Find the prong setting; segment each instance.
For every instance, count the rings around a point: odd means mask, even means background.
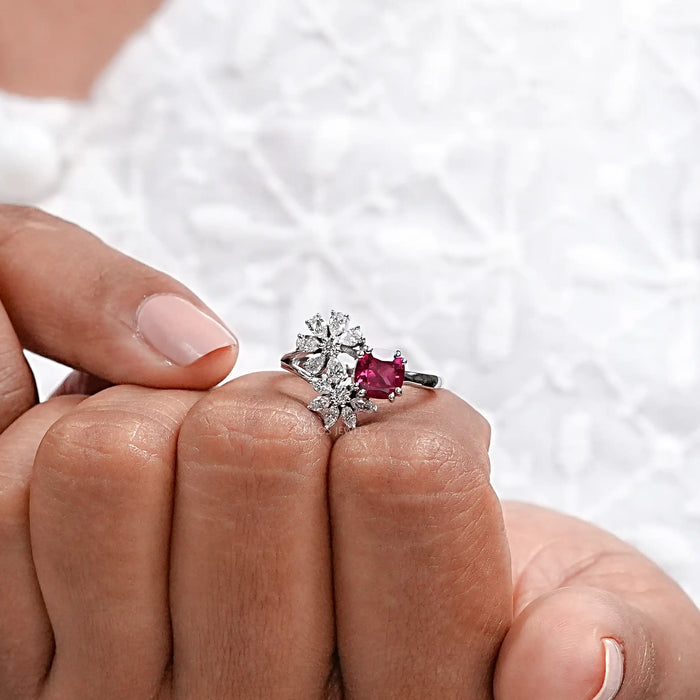
[[[312,385],[318,394],[307,407],[322,417],[325,429],[329,430],[340,421],[350,430],[356,428],[358,412],[373,412],[378,409],[371,399],[384,399],[394,402],[396,398],[403,395],[402,387],[404,380],[429,388],[441,387],[441,378],[435,375],[405,371],[406,360],[398,348],[394,352],[378,350],[379,357],[373,357],[374,349],[367,342],[359,326],[349,327],[349,315],[332,310],[328,322],[319,313],[306,322],[310,334],[298,334],[296,351],[285,354],[281,359],[282,367],[295,373]]]

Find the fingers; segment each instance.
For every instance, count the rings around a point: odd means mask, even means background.
[[[498,662],[494,686],[496,700],[529,700],[535,697],[545,697],[554,700],[647,700],[664,698],[670,700],[694,697],[700,685],[700,677],[694,662],[700,643],[698,635],[686,636],[682,646],[669,639],[668,628],[676,626],[673,619],[664,620],[664,628],[646,613],[630,605],[617,595],[604,591],[582,587],[561,588],[534,602],[517,618],[504,643]]]
[[[174,689],[176,698],[321,698],[329,680],[334,644],[326,481],[330,439],[306,405],[313,395],[308,386],[291,376],[276,372],[245,376],[210,392],[187,416],[180,435],[171,563],[171,600],[174,642]]]
[[[700,672],[694,660],[700,651],[700,612],[674,582],[642,555],[613,536],[583,522],[544,509],[518,504],[506,504],[508,528],[514,555],[517,616],[503,644],[496,667],[494,689],[496,700],[528,700],[543,697],[553,700],[678,700],[695,697],[700,687]]]
[[[199,395],[191,392],[155,391],[133,385],[110,388],[83,401],[74,412],[54,423],[39,447],[35,461],[30,500],[31,543],[37,574],[55,636],[55,657],[47,682],[47,694],[52,697],[91,698],[152,698],[162,682],[171,653],[167,581],[173,480],[177,435],[184,416]]]
[[[35,453],[42,438],[53,423],[77,405],[83,397],[73,396],[51,401],[37,406],[24,414],[0,436],[0,686],[2,697],[13,698],[37,697],[53,654],[53,636],[35,571],[30,540],[29,509],[29,487]]]
[[[611,700],[618,698],[642,699],[652,697],[650,683],[657,670],[654,650],[646,621],[640,612],[632,609],[615,596],[587,588],[563,588],[539,599],[519,615],[507,636],[499,656],[494,687],[496,700],[529,700],[540,696],[553,700]],[[624,677],[626,686],[625,695],[618,694]]]
[[[32,406],[36,401],[36,391],[33,376],[5,310],[0,302],[0,433],[18,417]]]
[[[202,302],[183,286],[168,276],[115,251],[78,227],[38,211],[22,207],[0,206],[0,296],[22,345],[26,348],[115,383],[134,383],[159,387],[208,388],[229,374],[237,355],[237,343],[234,337]]]
[[[329,477],[339,655],[348,698],[490,698],[491,673],[499,645],[510,622],[512,601],[508,551],[499,504],[489,484],[488,425],[475,411],[451,393],[408,388],[403,398],[377,415],[374,421],[340,437],[333,448]]]

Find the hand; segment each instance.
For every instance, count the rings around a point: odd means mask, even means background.
[[[315,393],[299,378],[279,372],[244,376],[207,393],[115,386],[88,398],[65,395],[30,409],[0,437],[0,553],[0,570],[14,573],[0,583],[0,685],[5,697],[90,698],[411,698],[490,698],[494,657],[510,623],[511,601],[508,555],[499,504],[488,483],[488,426],[469,406],[447,391],[407,390],[401,401],[372,416],[368,424],[333,441],[306,405]]]
[[[76,392],[116,383],[135,383],[153,387],[205,389],[217,383],[231,371],[239,350],[235,338],[203,303],[180,283],[106,246],[90,234],[76,226],[33,209],[0,205],[0,423],[0,432],[36,402],[36,392],[32,376],[21,349],[28,349],[84,371],[71,377],[65,390]]]
[[[314,392],[300,379],[279,373],[246,376],[208,393],[116,385],[92,396],[63,395],[38,405],[22,346],[80,368],[63,389],[89,392],[106,383],[136,382],[149,386],[207,388],[230,369],[237,347],[201,303],[178,283],[114,252],[78,228],[29,209],[0,208],[0,297],[4,309],[1,342],[7,365],[0,397],[0,572],[0,687],[4,697],[100,698],[337,697],[489,697],[491,680],[488,672],[510,621],[509,568],[500,507],[488,484],[488,426],[471,408],[449,393],[414,390],[361,429],[334,442],[306,406]],[[506,582],[489,598],[462,594],[490,588],[494,581]]]
[[[26,696],[12,691],[16,684],[37,680],[37,659],[46,660],[52,640],[35,574],[31,548],[27,493],[34,451],[50,424],[76,407],[82,397],[65,397],[37,406],[37,391],[22,349],[30,349],[81,370],[72,374],[59,392],[89,392],[112,383],[129,382],[153,386],[207,388],[228,374],[237,356],[237,342],[200,300],[175,280],[114,251],[80,228],[32,209],[0,205],[0,697]]]
[[[501,650],[496,670],[495,695],[497,700],[589,700],[594,697],[604,700],[691,700],[700,694],[700,671],[697,661],[700,651],[700,612],[679,587],[657,567],[629,545],[585,522],[531,505],[506,503],[504,509],[513,562],[515,620]],[[623,653],[621,669],[616,666],[618,656],[612,647],[608,687],[601,690],[605,672],[602,639],[614,639]],[[618,694],[614,696],[620,671],[624,669],[624,680]]]

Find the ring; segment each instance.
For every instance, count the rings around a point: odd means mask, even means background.
[[[359,326],[349,328],[349,315],[332,310],[328,322],[318,313],[305,322],[311,333],[297,335],[296,350],[282,356],[281,361],[282,368],[295,373],[309,383],[320,394],[307,406],[310,410],[320,414],[327,432],[341,418],[349,430],[357,426],[357,412],[375,412],[378,406],[370,399],[386,399],[391,401],[402,395],[403,384],[408,383],[430,389],[436,389],[442,387],[442,378],[436,375],[405,370],[406,360],[398,349],[391,359],[379,359],[373,355],[373,349],[368,346]]]

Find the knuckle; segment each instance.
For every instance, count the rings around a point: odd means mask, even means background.
[[[168,436],[174,432],[155,412],[124,407],[102,407],[94,405],[82,408],[57,420],[48,430],[39,447],[36,460],[37,466],[72,479],[95,479],[105,482],[130,483],[141,480],[148,470],[144,468],[164,458],[164,449]]]
[[[299,402],[279,392],[261,387],[240,388],[235,382],[208,393],[190,412],[183,423],[178,446],[178,454],[190,470],[223,469],[236,476],[249,471],[256,480],[273,479],[287,487],[326,472],[327,450],[313,415]]]
[[[388,499],[405,503],[424,504],[428,502],[462,503],[466,496],[488,484],[488,457],[485,449],[474,443],[465,443],[438,429],[407,431],[403,429],[388,430],[386,426],[380,430],[358,431],[357,436],[347,435],[336,444],[332,465],[333,478],[340,489],[353,492],[366,499],[383,503]]]

